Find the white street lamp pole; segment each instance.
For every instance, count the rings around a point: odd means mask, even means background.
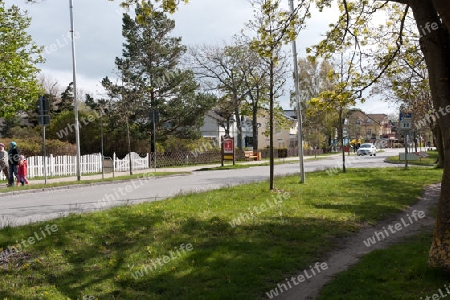
[[[302,123],[302,113],[300,101],[299,90],[299,80],[297,55],[296,44],[296,40],[292,40],[292,47],[294,67],[294,76],[295,94],[297,106],[298,124],[298,144],[299,152],[300,178],[300,182],[303,183],[305,182],[304,164],[303,157],[303,146]],[[294,11],[293,0],[289,0],[290,2],[290,9],[292,14]]]
[[[79,181],[81,180],[80,159],[80,142],[79,131],[78,108],[77,94],[76,73],[76,61],[75,48],[74,31],[73,8],[73,0],[69,0],[70,12],[71,34],[72,50],[73,72],[73,88],[74,106],[75,124],[76,146],[76,161],[77,167],[76,165],[77,180]]]

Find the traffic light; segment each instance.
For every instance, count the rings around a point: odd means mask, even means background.
[[[49,101],[48,97],[44,96],[40,96],[37,102],[37,108],[39,124],[45,126],[45,125],[49,125],[50,121],[49,116]]]
[[[40,115],[48,115],[49,111],[49,99],[45,96],[40,96],[37,103],[37,110]]]

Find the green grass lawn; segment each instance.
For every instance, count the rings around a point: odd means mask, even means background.
[[[231,164],[224,164],[224,166],[211,167],[207,167],[196,170],[199,171],[207,171],[220,170],[239,169],[243,169],[258,166],[269,166],[271,162],[265,161],[267,162],[263,162],[255,164],[242,164],[236,163],[235,165]],[[282,161],[282,159],[276,159],[274,162],[275,165],[282,164],[299,163],[296,161]]]
[[[253,166],[262,166],[269,165],[269,163],[263,163],[254,165],[246,164],[234,164],[236,165],[228,164],[224,164],[224,166],[210,167],[206,167],[198,169],[197,171],[206,171],[223,170],[240,169],[249,168]]]
[[[317,261],[324,261],[327,253],[339,243],[339,238],[353,233],[367,224],[373,224],[417,201],[423,185],[441,181],[442,170],[431,168],[409,170],[392,168],[388,169],[353,169],[330,176],[325,172],[309,173],[306,184],[298,184],[298,176],[275,178],[276,193],[268,191],[268,182],[241,185],[197,194],[180,195],[170,200],[119,207],[104,211],[67,217],[42,223],[0,230],[0,246],[4,250],[22,240],[38,235],[49,225],[56,225],[57,231],[11,256],[8,264],[0,263],[0,296],[9,299],[75,299],[93,295],[99,299],[264,299],[266,293],[287,277]]]
[[[261,160],[261,163],[255,163],[249,164],[241,163],[237,163],[234,165],[229,163],[231,162],[224,163],[224,166],[210,167],[206,167],[196,170],[199,171],[203,171],[222,170],[237,169],[241,169],[253,167],[258,166],[268,166],[270,165],[270,161],[266,158]],[[286,164],[299,164],[298,160],[286,160],[282,158],[276,158],[274,159],[274,163],[275,165]],[[317,160],[324,159],[331,155],[327,154],[323,154],[321,155],[317,155],[317,157],[309,156],[305,156],[304,159],[311,160]]]
[[[438,157],[438,152],[436,151],[427,151],[426,153],[430,156],[422,158],[419,160],[408,160],[408,164],[411,165],[427,165],[427,166],[431,165],[435,165],[435,163]],[[395,155],[397,156],[392,156],[385,159],[389,162],[396,163],[403,163],[404,165],[405,161],[404,160],[400,161],[399,159],[399,155]]]
[[[322,300],[355,299],[370,299],[374,300],[395,299],[443,299],[432,295],[437,294],[440,296],[440,289],[443,295],[449,294],[446,289],[450,290],[450,284],[448,279],[450,274],[428,268],[427,263],[428,254],[431,244],[432,232],[427,232],[406,239],[404,243],[394,245],[384,250],[376,250],[363,257],[359,263],[345,272],[338,274],[332,282],[324,287],[317,299]]]

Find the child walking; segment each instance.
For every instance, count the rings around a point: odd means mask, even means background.
[[[17,184],[15,185],[19,186],[19,182],[23,187],[24,184],[28,185],[27,174],[27,161],[23,155],[20,155],[19,159],[19,163],[17,177]]]

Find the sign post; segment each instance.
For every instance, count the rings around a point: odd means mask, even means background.
[[[152,138],[154,157],[154,172],[156,173],[157,164],[156,159],[157,154],[156,147],[156,123],[160,122],[159,121],[159,111],[156,109],[151,108],[150,118],[152,122],[153,131]]]
[[[399,119],[399,124],[400,130],[408,131],[412,129],[413,127],[413,117],[412,112],[409,112],[403,111],[401,109]]]
[[[42,145],[43,156],[44,172],[44,182],[46,185],[47,181],[47,176],[46,155],[46,136],[45,138],[46,130],[46,125],[49,125],[50,121],[49,114],[49,99],[45,96],[40,96],[36,104],[36,109],[38,113],[38,121],[39,123],[42,127],[41,131],[42,131],[43,144]]]
[[[405,169],[409,168],[408,167],[408,149],[409,133],[411,129],[412,131],[413,125],[413,116],[412,112],[408,111],[403,107],[400,108],[399,121],[399,129],[404,132],[405,157]]]
[[[224,160],[231,160],[233,161],[233,165],[235,165],[235,155],[234,138],[227,136],[222,136],[221,139],[221,155],[222,159],[221,161],[221,165],[224,166]]]

